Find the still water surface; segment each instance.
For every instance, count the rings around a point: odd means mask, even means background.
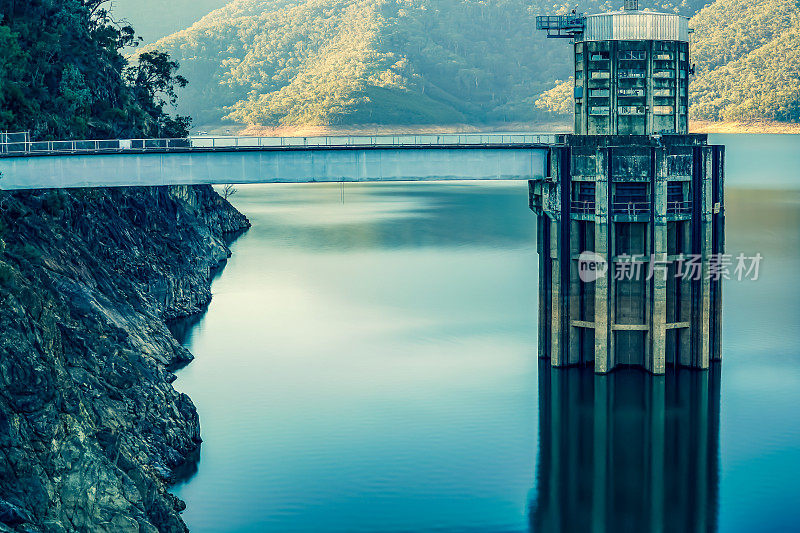
[[[592,522],[616,531],[649,529],[663,523],[668,530],[795,531],[800,524],[800,296],[800,139],[789,136],[716,136],[711,140],[728,144],[727,251],[765,256],[758,282],[727,282],[724,298],[724,363],[713,372],[672,374],[658,381],[635,372],[616,373],[602,383],[581,371],[552,373],[537,361],[537,266],[534,216],[527,208],[526,183],[264,185],[243,187],[232,200],[254,226],[231,246],[235,254],[214,284],[214,301],[185,340],[197,359],[179,374],[176,387],[190,395],[199,410],[204,441],[197,473],[174,491],[189,505],[183,517],[193,531],[359,532],[374,531],[504,532],[586,530]]]

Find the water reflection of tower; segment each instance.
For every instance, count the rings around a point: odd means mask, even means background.
[[[536,495],[530,510],[531,529],[536,532],[717,531],[719,442],[720,367],[713,363],[707,373],[684,369],[670,370],[662,377],[654,377],[632,369],[624,369],[600,377],[583,368],[558,369],[541,360],[539,371],[539,447],[536,480]]]

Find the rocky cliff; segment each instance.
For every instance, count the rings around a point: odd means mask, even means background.
[[[248,220],[207,186],[190,187],[39,191],[12,194],[0,191],[0,531],[103,531],[124,532],[185,531],[179,513],[185,505],[167,491],[170,482],[197,452],[201,441],[198,415],[190,399],[172,388],[173,371],[193,358],[167,330],[166,321],[200,311],[211,300],[210,281],[213,270],[229,256],[225,235],[249,226]]]

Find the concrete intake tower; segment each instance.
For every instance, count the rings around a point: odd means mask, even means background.
[[[691,75],[688,19],[679,15],[639,11],[636,0],[626,0],[626,10],[611,13],[537,17],[537,27],[552,37],[571,39],[574,47],[574,109],[575,133],[550,150],[548,177],[530,182],[530,207],[537,215],[540,289],[539,354],[554,366],[591,365],[601,374],[623,365],[641,366],[653,374],[664,374],[668,365],[707,369],[713,360],[720,360],[721,280],[713,268],[724,248],[724,207],[723,184],[724,147],[707,144],[707,135],[688,134],[688,82]]]

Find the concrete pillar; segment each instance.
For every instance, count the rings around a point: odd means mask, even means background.
[[[573,258],[579,254],[584,250],[580,250],[578,244],[579,240],[578,236],[579,234],[578,221],[572,220],[570,213],[570,219],[568,225],[570,229],[569,235],[569,239],[566,258],[569,262],[569,271],[568,280],[569,292],[566,296],[569,301],[569,314],[567,326],[569,329],[569,343],[566,361],[566,365],[575,365],[581,363],[581,327],[572,326],[572,320],[580,320],[580,294],[582,289],[581,284],[583,284],[578,274],[577,261]]]
[[[562,257],[563,243],[563,231],[562,216],[569,216],[569,213],[562,213],[561,206],[562,190],[566,169],[562,168],[566,148],[560,148],[555,151],[556,155],[553,159],[556,181],[552,189],[554,198],[550,202],[551,216],[550,250],[552,287],[551,302],[551,350],[550,354],[551,364],[557,367],[562,365],[562,345],[563,341],[562,330],[562,316],[563,308],[562,304],[564,287],[562,283],[562,260],[570,261],[570,257]]]
[[[698,151],[701,155],[700,168],[701,174],[700,179],[696,181],[697,186],[701,187],[700,240],[702,259],[702,277],[700,281],[699,310],[699,344],[697,354],[699,358],[695,365],[699,368],[705,369],[709,368],[710,354],[711,284],[709,277],[709,262],[713,252],[712,241],[713,196],[712,185],[712,147],[704,146]]]
[[[646,75],[645,94],[646,107],[645,112],[646,117],[644,134],[648,135],[652,134],[654,129],[653,124],[653,91],[654,83],[653,79],[654,49],[654,41],[647,41],[647,56],[646,67],[647,71]]]
[[[537,249],[540,259],[540,267],[538,271],[538,298],[539,302],[538,325],[538,354],[540,358],[550,358],[550,331],[548,327],[550,319],[550,300],[552,296],[552,285],[548,270],[549,266],[550,248],[549,240],[550,234],[550,220],[547,214],[540,214],[537,218]],[[544,201],[546,202],[546,192],[543,191]]]
[[[608,189],[609,185],[608,170],[608,153],[606,149],[598,149],[596,153],[595,212],[595,252],[605,258],[609,267],[606,275],[599,278],[595,281],[595,291],[594,316],[595,330],[594,334],[595,344],[595,373],[605,373],[609,371],[609,335],[611,334],[608,311],[609,293],[609,278],[614,276],[609,251],[609,222]]]
[[[657,147],[654,151],[654,165],[655,171],[653,179],[652,236],[651,260],[664,261],[663,266],[666,267],[667,249],[667,184],[668,166],[666,150]],[[648,369],[655,374],[661,374],[665,373],[666,349],[666,309],[667,287],[666,276],[654,265],[650,265],[654,272],[651,280],[652,296],[651,302],[652,308],[650,315],[651,343],[651,356]]]

